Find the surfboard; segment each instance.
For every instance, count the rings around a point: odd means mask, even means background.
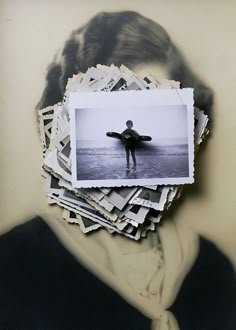
[[[121,134],[114,132],[108,132],[105,134],[109,137],[116,138],[121,140],[122,138]]]
[[[139,138],[140,141],[151,141],[152,139],[152,137],[148,136],[141,135]]]
[[[115,132],[108,132],[105,134],[109,137],[116,138],[120,140],[127,140],[132,141],[137,143],[140,142],[151,141],[152,139],[152,137],[143,135],[133,137],[131,136],[127,136],[127,137],[122,134]]]

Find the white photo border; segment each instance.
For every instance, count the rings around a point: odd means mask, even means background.
[[[193,88],[184,88],[182,89],[163,89],[136,91],[119,91],[107,93],[105,92],[75,92],[69,94],[68,104],[70,115],[70,130],[71,144],[72,166],[72,184],[73,188],[109,187],[135,186],[154,185],[175,185],[190,184],[194,182],[194,113]],[[189,175],[185,177],[157,178],[131,179],[83,180],[77,180],[76,144],[76,109],[81,108],[85,109],[110,107],[115,104],[120,107],[129,105],[130,106],[148,107],[149,106],[174,106],[185,105],[187,110],[188,150],[188,159]]]

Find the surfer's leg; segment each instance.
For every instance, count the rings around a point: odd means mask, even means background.
[[[129,167],[129,163],[130,151],[128,147],[129,146],[125,146],[126,154],[126,163],[128,169]]]
[[[136,167],[136,163],[135,150],[133,147],[131,150],[131,155],[133,160],[134,166],[135,167]]]

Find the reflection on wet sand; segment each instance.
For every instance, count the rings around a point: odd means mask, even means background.
[[[133,168],[126,168],[126,179],[135,179],[137,178],[136,167],[131,167]]]

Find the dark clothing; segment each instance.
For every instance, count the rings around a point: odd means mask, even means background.
[[[121,133],[122,141],[125,145],[131,149],[132,148],[134,149],[137,144],[139,140],[139,134],[134,130],[130,128],[127,128]]]
[[[229,261],[214,244],[200,236],[200,249],[198,257],[193,267],[185,279],[177,297],[170,310],[172,311],[178,321],[181,330],[236,330],[236,283],[235,272]]]
[[[38,217],[13,229],[0,237],[0,330],[15,330],[112,330],[150,330],[151,322],[109,287],[98,279],[80,264],[61,244],[45,222]],[[195,264],[185,280],[174,304],[171,309],[179,323],[181,330],[236,330],[235,312],[236,308],[236,289],[234,273],[231,265],[225,257],[212,243],[200,238],[200,252]]]
[[[135,146],[131,145],[132,146],[125,145],[125,148],[126,152],[132,151],[135,152]]]
[[[123,329],[131,330],[135,329],[140,330],[150,329],[151,320],[146,318],[109,287],[98,279],[75,259],[61,244],[45,222],[40,218],[36,218],[31,221],[16,227],[8,233],[0,236],[0,326],[0,330],[119,330]]]

